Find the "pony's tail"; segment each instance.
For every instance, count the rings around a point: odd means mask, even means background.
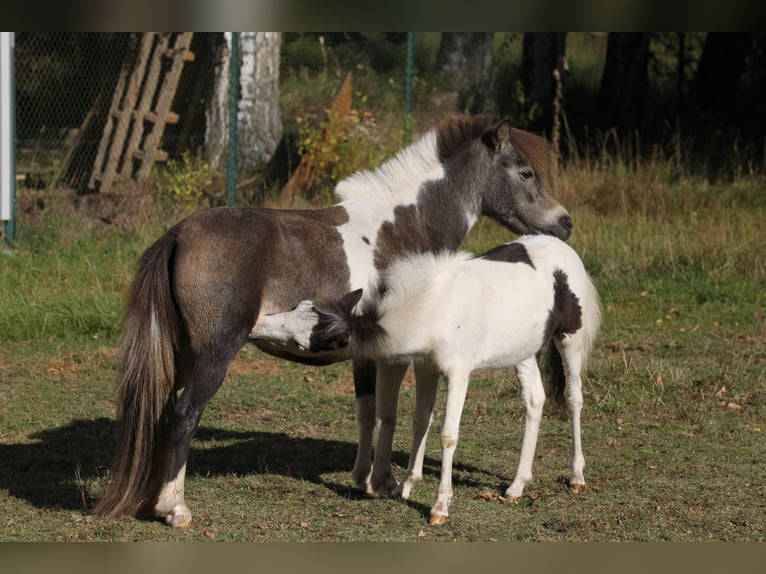
[[[381,354],[387,335],[386,331],[380,324],[380,312],[377,304],[372,302],[363,307],[358,315],[353,310],[362,295],[362,290],[358,289],[347,294],[339,300],[334,300],[315,304],[315,309],[319,318],[311,337],[311,348],[315,350],[322,350],[334,347],[349,346],[350,353],[354,359],[365,359],[374,358]]]
[[[109,516],[134,515],[148,511],[155,502],[165,477],[170,457],[170,432],[175,401],[174,382],[174,357],[178,342],[178,313],[171,294],[169,268],[176,243],[175,235],[170,232],[154,243],[140,258],[136,275],[130,288],[121,332],[117,390],[118,418],[116,425],[116,451],[111,470],[111,479],[106,491],[93,510],[94,515]]]

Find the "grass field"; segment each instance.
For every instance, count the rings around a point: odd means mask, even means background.
[[[455,463],[455,494],[448,523],[442,527],[425,526],[437,490],[439,456],[437,431],[430,435],[424,480],[408,502],[359,496],[350,489],[356,434],[350,365],[315,368],[286,363],[245,347],[230,368],[226,382],[210,404],[192,448],[186,495],[198,528],[176,532],[154,521],[94,519],[88,512],[102,490],[112,451],[114,365],[122,301],[137,257],[162,230],[159,224],[118,231],[49,213],[46,222],[21,225],[17,249],[0,257],[0,541],[633,541],[762,541],[766,536],[766,245],[762,228],[766,215],[766,185],[755,176],[717,185],[672,171],[667,165],[606,164],[603,159],[578,163],[561,171],[555,192],[575,217],[573,240],[603,297],[604,320],[584,383],[583,433],[588,489],[575,495],[566,488],[570,444],[567,417],[547,405],[534,467],[535,478],[520,502],[511,505],[497,499],[514,476],[523,425],[515,378],[510,372],[476,372],[469,390]],[[402,392],[394,461],[399,477],[406,466],[414,391],[409,373]],[[508,233],[481,221],[464,246],[476,251],[509,239]]]

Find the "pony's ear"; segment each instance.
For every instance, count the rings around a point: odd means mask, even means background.
[[[510,144],[510,139],[511,127],[509,118],[505,118],[494,126],[487,128],[481,137],[481,141],[493,152],[497,152],[504,146]]]
[[[343,297],[341,301],[341,305],[345,308],[350,310],[358,303],[361,298],[363,293],[363,289],[359,289],[355,290],[348,293]]]

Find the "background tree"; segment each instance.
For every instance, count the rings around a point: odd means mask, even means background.
[[[606,59],[598,98],[597,111],[598,124],[604,129],[616,128],[621,132],[625,133],[638,128],[643,117],[648,90],[648,69],[650,33],[609,33],[607,44]]]
[[[281,33],[271,32],[241,32],[240,37],[240,97],[238,105],[238,168],[245,172],[251,171],[271,158],[281,138],[283,129],[279,105],[279,74]],[[229,77],[231,61],[231,33],[224,33],[223,40],[218,46],[218,50],[214,88],[208,106],[205,150],[207,159],[212,167],[219,167],[226,156],[228,140]]]
[[[550,138],[553,124],[554,106],[554,100],[556,93],[556,81],[554,75],[554,70],[561,69],[563,60],[566,55],[566,33],[525,33],[523,37],[521,78],[524,89],[526,116],[530,123],[528,127],[535,131],[544,131]]]
[[[460,32],[454,33],[446,32],[442,35],[436,59],[435,68],[438,77],[442,82],[456,86],[458,91],[458,111],[475,114],[484,110],[489,90],[492,61],[492,48],[494,33],[490,32],[476,32],[472,33]]]

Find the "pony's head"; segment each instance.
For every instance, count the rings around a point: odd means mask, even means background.
[[[472,174],[473,179],[465,182],[465,186],[476,186],[480,204],[480,213],[494,219],[515,233],[522,235],[547,234],[566,240],[570,237],[573,227],[571,216],[550,193],[546,187],[551,163],[551,147],[545,139],[529,132],[511,127],[509,120],[505,119],[495,124],[486,116],[465,116],[451,119],[439,126],[437,134],[440,158],[448,174],[452,173],[456,177],[469,173],[466,165],[478,165],[482,176],[478,178],[476,170]],[[474,140],[474,145],[467,148],[463,145],[468,140]],[[467,149],[468,154],[457,153],[462,149]]]

